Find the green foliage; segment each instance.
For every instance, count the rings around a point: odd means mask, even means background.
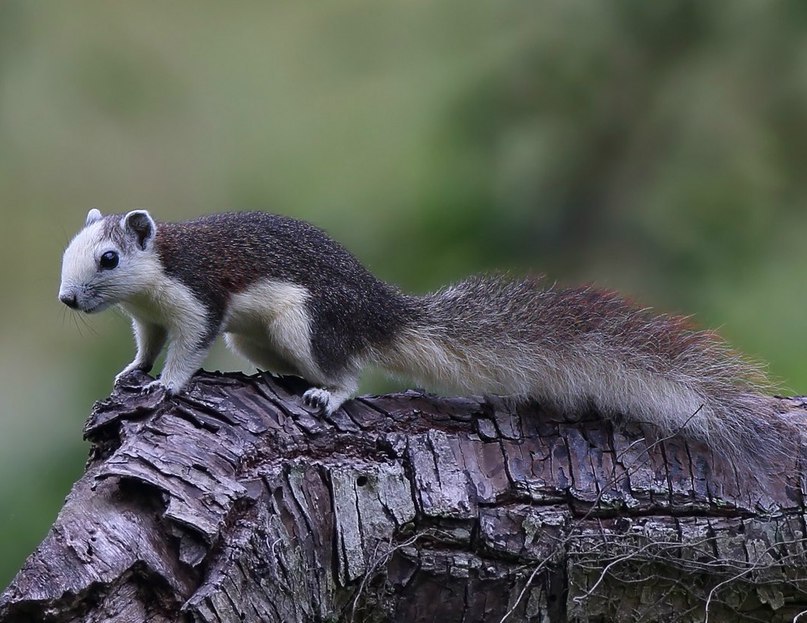
[[[377,3],[364,0],[330,4],[241,2],[115,3],[87,0],[65,3],[33,3],[9,0],[0,4],[0,203],[6,235],[0,249],[0,278],[5,296],[0,311],[0,427],[0,583],[5,584],[50,524],[84,459],[80,428],[93,399],[102,398],[133,351],[125,321],[110,314],[81,320],[61,309],[55,298],[61,250],[90,207],[112,212],[145,206],[165,220],[225,209],[265,209],[312,219],[357,253],[376,273],[409,289],[422,291],[482,269],[538,270],[563,281],[594,280],[662,309],[695,314],[702,324],[719,327],[736,346],[770,363],[773,374],[794,390],[807,386],[800,272],[807,261],[806,185],[801,170],[807,154],[807,13],[802,2],[512,2]],[[208,366],[230,368],[243,365],[218,348]]]

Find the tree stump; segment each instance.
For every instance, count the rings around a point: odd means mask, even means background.
[[[575,417],[494,397],[441,398],[417,392],[354,399],[329,417],[312,416],[301,404],[305,383],[297,378],[199,373],[187,393],[167,400],[163,392],[143,393],[138,389],[149,377],[136,373],[93,409],[84,432],[92,447],[85,475],[76,483],[49,534],[0,598],[0,622],[276,622],[672,621],[776,621],[807,620],[805,490],[800,457],[773,467],[776,476],[754,480],[697,445],[675,437],[651,443],[637,427],[616,428],[595,414]],[[796,426],[807,421],[807,401],[783,399]]]

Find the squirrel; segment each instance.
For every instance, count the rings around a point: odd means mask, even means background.
[[[462,392],[504,394],[577,412],[593,408],[606,416],[622,417],[650,425],[662,435],[681,433],[737,458],[783,447],[783,424],[774,400],[763,393],[769,387],[764,373],[711,332],[692,329],[683,317],[653,314],[611,292],[589,287],[545,287],[539,277],[476,276],[424,296],[407,295],[374,276],[352,254],[317,227],[298,219],[261,212],[240,212],[209,215],[182,222],[156,222],[146,209],[106,216],[92,208],[83,227],[64,251],[59,298],[68,307],[91,314],[116,305],[131,317],[138,353],[116,378],[116,382],[134,370],[149,372],[166,342],[167,353],[162,375],[146,388],[163,387],[169,395],[182,391],[202,364],[215,338],[222,333],[228,346],[262,370],[300,375],[313,385],[302,395],[305,406],[318,413],[330,415],[355,393],[362,368],[369,364],[429,386],[449,387]]]

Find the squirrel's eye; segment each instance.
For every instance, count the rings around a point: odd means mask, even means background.
[[[119,262],[119,257],[117,252],[111,251],[107,251],[101,256],[99,264],[101,269],[109,270],[113,269],[117,266]]]

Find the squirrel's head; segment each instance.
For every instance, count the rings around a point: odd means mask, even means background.
[[[63,256],[59,299],[71,308],[88,313],[97,312],[140,293],[151,284],[150,275],[158,267],[154,245],[157,226],[146,210],[134,210],[123,216],[113,215],[104,217],[97,208],[88,212],[84,228],[72,239]]]

